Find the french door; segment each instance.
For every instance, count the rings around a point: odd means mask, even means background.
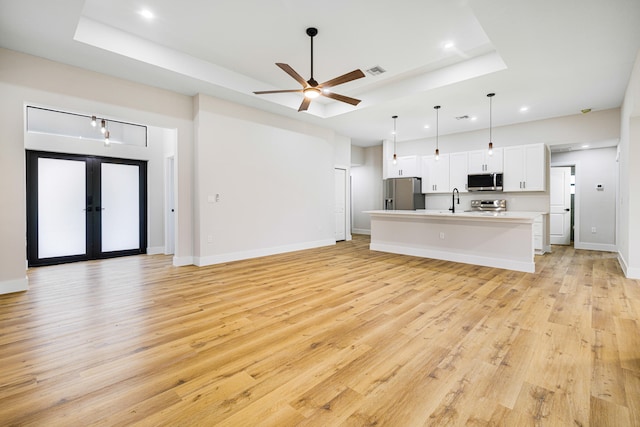
[[[33,151],[27,151],[26,158],[27,182],[27,257],[29,266],[37,266],[146,253],[146,162],[142,161]]]

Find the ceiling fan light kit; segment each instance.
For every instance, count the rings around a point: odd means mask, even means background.
[[[311,77],[306,81],[291,67],[288,64],[280,63],[275,64],[288,74],[299,83],[302,85],[302,89],[279,90],[267,91],[255,91],[254,94],[260,95],[264,94],[283,93],[301,93],[305,96],[298,110],[299,111],[306,111],[308,108],[312,99],[323,96],[352,105],[358,105],[361,101],[357,99],[327,91],[328,88],[340,85],[366,76],[359,68],[350,72],[320,84],[314,79],[313,72],[313,39],[318,33],[318,29],[311,27],[306,29],[306,34],[310,37],[311,47]]]

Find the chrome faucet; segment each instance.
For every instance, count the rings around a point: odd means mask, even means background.
[[[457,188],[454,188],[452,192],[452,206],[449,210],[453,212],[451,213],[455,213],[455,194],[458,193],[457,202],[459,204],[460,204],[459,191]]]

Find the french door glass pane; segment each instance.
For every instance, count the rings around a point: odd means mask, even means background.
[[[136,249],[140,248],[139,217],[139,166],[109,163],[102,163],[101,168],[102,246],[101,251],[105,252]]]
[[[38,258],[45,258],[76,255],[84,255],[86,251],[86,213],[85,208],[86,184],[86,165],[84,161],[66,160],[46,158],[38,158]]]

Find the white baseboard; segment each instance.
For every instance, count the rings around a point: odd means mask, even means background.
[[[576,249],[593,250],[597,251],[614,252],[618,252],[616,245],[608,244],[590,243],[578,242],[574,242],[574,248]]]
[[[630,268],[627,263],[623,256],[619,251],[617,255],[617,258],[619,263],[624,274],[626,278],[633,279],[640,279],[640,268]]]
[[[151,255],[164,254],[164,246],[158,246],[154,247],[147,247],[146,253],[148,254],[146,255]]]
[[[190,265],[194,265],[194,257],[190,256],[182,257],[173,256],[172,262],[173,266],[178,267]]]
[[[0,294],[6,294],[10,293],[26,291],[29,289],[28,282],[28,278],[24,277],[23,279],[17,279],[2,281],[0,281]]]
[[[367,235],[371,235],[371,230],[369,229],[358,229],[354,228],[353,230],[352,228],[352,233],[355,234]]]
[[[535,263],[515,260],[509,260],[498,258],[494,258],[468,254],[423,248],[375,243],[371,243],[369,249],[378,251],[406,255],[450,261],[506,269],[531,273],[535,273]]]
[[[194,258],[194,264],[198,266],[203,266],[212,265],[235,261],[290,252],[315,248],[325,246],[335,245],[336,243],[334,239],[329,239],[325,240],[322,240],[282,246],[244,251]]]

